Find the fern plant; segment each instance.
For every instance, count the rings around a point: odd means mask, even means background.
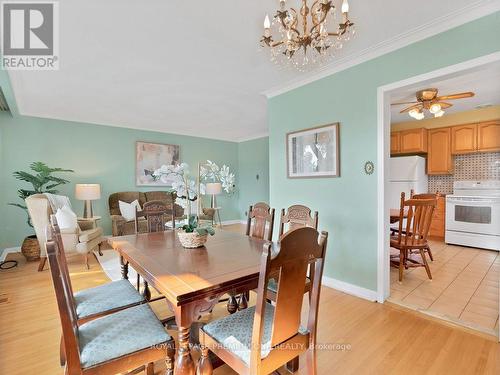
[[[13,175],[17,180],[28,182],[32,185],[32,189],[18,189],[18,196],[23,202],[23,204],[17,203],[8,203],[10,205],[21,208],[26,212],[28,225],[32,227],[31,221],[26,206],[24,202],[26,198],[32,195],[42,193],[48,193],[57,194],[58,192],[57,187],[69,183],[68,180],[52,175],[53,173],[68,172],[75,172],[69,169],[55,168],[48,167],[44,162],[32,162],[29,167],[34,173],[19,171],[14,172]]]

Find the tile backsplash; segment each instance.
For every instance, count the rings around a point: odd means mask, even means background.
[[[429,188],[428,186],[429,192],[433,193],[438,191],[444,194],[449,194],[453,193],[453,181],[470,180],[500,180],[500,152],[494,152],[492,153],[484,153],[457,155],[454,158],[454,175],[449,175],[435,176],[431,175],[428,180]]]

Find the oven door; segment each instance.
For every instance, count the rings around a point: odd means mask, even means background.
[[[493,235],[500,236],[500,199],[493,197],[462,197],[452,196],[447,198],[446,217],[446,230],[480,234]]]

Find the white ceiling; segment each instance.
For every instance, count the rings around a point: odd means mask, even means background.
[[[266,100],[262,92],[310,74],[278,69],[258,47],[265,13],[274,14],[279,1],[261,0],[175,1],[159,0],[137,1],[127,0],[66,0],[60,2],[60,71],[10,71],[10,77],[20,113],[25,115],[158,131],[237,141],[267,134]],[[370,47],[399,37],[421,28],[423,24],[438,23],[462,10],[499,2],[496,0],[475,1],[465,0],[364,0],[350,0],[352,21],[357,24],[357,37],[338,53],[339,58],[358,55]],[[288,0],[289,4],[298,4],[299,0]],[[339,6],[340,0],[333,0]]]
[[[439,90],[438,95],[446,95],[456,93],[471,91],[475,93],[475,97],[462,99],[444,101],[454,105],[445,110],[445,115],[474,109],[478,106],[485,105],[500,105],[500,64],[495,64],[488,68],[456,77],[425,84],[423,85],[417,85],[394,92],[391,96],[391,101],[394,102],[416,101],[415,94],[417,90],[433,87]],[[391,107],[391,122],[396,123],[406,121],[419,121],[412,118],[406,113],[400,114],[399,112],[410,105],[398,105]],[[425,111],[426,118],[432,118],[431,114]]]

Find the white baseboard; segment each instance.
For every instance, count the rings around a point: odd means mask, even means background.
[[[372,290],[368,289],[352,284],[329,277],[323,275],[322,282],[323,285],[340,291],[354,296],[368,300],[373,302],[377,300],[377,292]]]
[[[2,253],[0,257],[0,261],[4,261],[6,258],[7,254],[12,253],[16,253],[21,251],[21,247],[11,247],[9,248],[5,248]]]

